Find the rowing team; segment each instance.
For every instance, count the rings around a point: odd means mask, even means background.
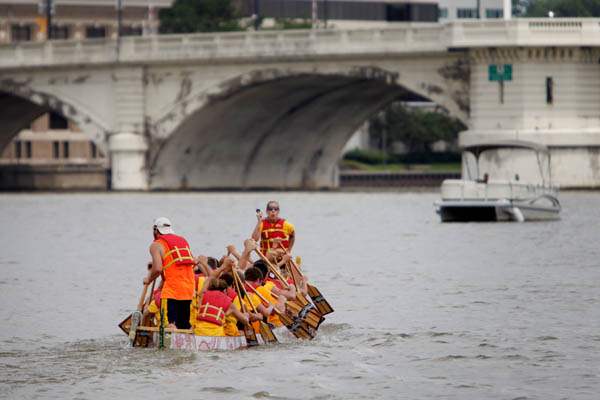
[[[145,290],[138,309],[143,312],[142,324],[181,329],[192,329],[197,336],[239,336],[242,328],[245,335],[252,330],[258,333],[266,322],[273,327],[285,325],[298,337],[312,337],[324,318],[306,298],[310,291],[316,291],[316,297],[322,298],[316,289],[308,284],[306,276],[302,274],[297,264],[293,262],[289,253],[294,237],[293,226],[278,218],[278,204],[270,201],[267,207],[269,218],[263,220],[257,209],[258,222],[252,236],[261,239],[260,247],[254,239],[246,239],[241,255],[233,245],[227,246],[227,253],[220,260],[204,256],[193,257],[187,239],[175,234],[168,219],[163,217],[156,219],[153,227],[154,241],[149,248],[152,259],[148,269],[148,276],[144,279],[145,289],[152,283],[150,301],[145,301]],[[261,259],[252,263],[250,254],[255,251]],[[160,286],[154,291],[155,281],[158,276],[163,277]]]

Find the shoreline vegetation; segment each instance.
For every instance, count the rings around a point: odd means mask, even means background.
[[[461,173],[461,162],[418,163],[413,164],[401,163],[369,164],[354,160],[349,160],[345,159],[340,161],[339,166],[340,172],[353,171],[378,172],[421,172],[425,173],[434,172],[444,172]]]

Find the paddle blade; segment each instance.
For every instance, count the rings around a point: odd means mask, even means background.
[[[259,325],[259,330],[262,338],[264,342],[268,344],[277,343],[278,341],[274,333],[273,333],[271,325],[267,323],[261,321]]]
[[[247,345],[247,347],[251,347],[258,346],[259,344],[256,334],[254,330],[251,326],[244,326],[244,334],[246,339]]]
[[[282,322],[291,333],[297,338],[302,339],[310,340],[315,336],[312,336],[308,330],[302,325],[300,321],[295,321],[293,318],[286,314],[280,314],[279,317]]]
[[[122,321],[118,324],[118,327],[127,335],[129,335],[131,324],[132,315],[131,314],[128,316]]]
[[[322,315],[326,315],[334,312],[334,310],[321,293],[315,286],[308,284],[308,294],[312,300],[317,309]]]
[[[129,337],[131,345],[132,346],[134,346],[136,336],[136,332],[137,328],[140,324],[142,317],[142,316],[141,312],[137,311],[136,311],[132,313],[130,330],[129,331]]]

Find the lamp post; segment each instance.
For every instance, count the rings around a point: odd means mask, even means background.
[[[46,0],[46,5],[45,9],[46,13],[47,37],[47,40],[51,40],[52,38],[52,8],[53,7],[52,0]]]
[[[122,30],[122,0],[117,0],[117,38],[119,41],[121,36]]]

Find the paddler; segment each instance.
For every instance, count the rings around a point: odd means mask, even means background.
[[[197,320],[194,327],[194,333],[198,336],[226,336],[225,328],[226,324],[226,318],[229,316],[235,317],[237,320],[246,325],[250,324],[250,317],[247,313],[243,313],[232,303],[232,299],[225,293],[227,286],[226,282],[221,279],[209,277],[206,280],[199,294],[200,301],[200,305],[197,312]]]
[[[174,233],[171,222],[168,218],[161,217],[154,220],[153,231],[154,240],[150,246],[150,253],[152,257],[152,267],[144,280],[144,284],[149,284],[161,274],[164,282],[161,294],[161,304],[162,312],[166,312],[170,328],[190,329],[190,308],[194,293],[194,286],[195,282],[194,269],[195,262],[186,239]]]
[[[273,200],[268,202],[266,207],[267,217],[263,219],[261,211],[257,209],[257,223],[251,237],[258,242],[260,239],[260,247],[263,254],[265,254],[271,249],[278,246],[274,243],[274,239],[279,238],[280,240],[279,245],[289,252],[291,252],[295,241],[295,229],[293,224],[279,216],[280,207],[278,202]]]

